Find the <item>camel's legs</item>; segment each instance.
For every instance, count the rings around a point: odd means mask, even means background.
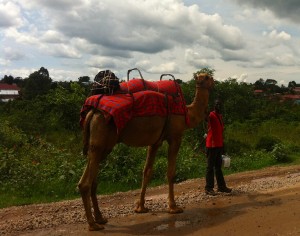
[[[104,229],[105,228],[101,225],[95,222],[95,221],[92,214],[91,205],[92,186],[94,183],[93,190],[93,196],[92,201],[97,213],[97,217],[100,212],[95,194],[95,183],[97,176],[99,168],[99,160],[105,158],[97,158],[97,153],[94,151],[90,151],[88,157],[88,162],[84,172],[79,182],[78,186],[80,191],[84,206],[88,223],[89,225],[89,230],[92,230],[91,231]]]
[[[156,154],[158,149],[161,145],[162,144],[156,144],[152,146],[148,146],[147,157],[143,172],[143,178],[141,191],[140,196],[140,198],[137,204],[137,206],[135,210],[136,213],[145,213],[149,211],[144,205],[145,203],[145,198],[146,190],[147,186],[151,179],[153,171],[153,166],[155,159]]]
[[[100,211],[98,204],[97,197],[97,183],[96,178],[93,182],[91,190],[91,198],[93,206],[94,212],[94,218],[96,223],[101,224],[106,224],[108,222],[106,218],[103,217],[101,212]]]
[[[181,141],[181,139],[177,139],[179,140],[173,140],[169,143],[168,158],[168,166],[167,175],[169,187],[169,194],[168,198],[169,202],[169,213],[175,214],[173,213],[179,213],[183,212],[183,209],[178,207],[177,206],[174,199],[174,181],[176,169],[176,160],[178,152],[180,147]]]

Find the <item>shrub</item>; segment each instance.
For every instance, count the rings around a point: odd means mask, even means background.
[[[238,140],[232,139],[228,139],[230,140],[225,141],[224,148],[225,148],[225,152],[231,154],[241,154],[243,152],[250,150],[251,147],[247,144]]]
[[[146,155],[144,154],[145,150],[141,148],[131,148],[123,144],[118,144],[107,158],[106,162],[101,165],[100,176],[99,176],[101,180],[108,181],[116,183],[121,183],[130,185],[135,184],[141,182],[142,173]]]
[[[278,162],[282,163],[289,162],[290,160],[288,149],[286,146],[280,143],[276,144],[275,144],[273,149],[271,153],[272,153],[273,158]]]
[[[9,121],[2,121],[0,124],[0,145],[9,149],[16,147],[21,146],[25,143],[26,143],[26,136],[22,131],[11,125]]]
[[[280,143],[280,140],[278,138],[271,136],[262,136],[259,140],[256,145],[256,149],[259,150],[265,150],[269,152],[271,152],[274,148],[275,145]]]
[[[272,154],[263,150],[250,150],[250,151],[237,155],[235,155],[231,156],[231,165],[229,169],[230,169],[234,172],[241,172],[241,171],[257,169],[265,167],[276,164],[276,162],[272,156]]]

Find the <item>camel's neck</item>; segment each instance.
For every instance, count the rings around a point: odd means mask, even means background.
[[[200,122],[204,120],[207,114],[208,103],[209,97],[209,91],[205,88],[197,87],[195,95],[193,102],[189,105],[187,106],[188,110],[188,114],[190,119],[190,123],[189,128],[193,128],[197,126]]]

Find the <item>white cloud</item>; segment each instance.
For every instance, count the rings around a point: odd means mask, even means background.
[[[41,35],[41,40],[46,43],[66,43],[66,39],[62,33],[52,30],[48,30]]]
[[[180,67],[174,62],[167,62],[169,63],[164,63],[157,66],[153,66],[146,70],[148,73],[159,74],[170,73],[172,74],[181,73],[180,71]]]
[[[0,3],[0,28],[3,27],[3,28],[14,27],[18,27],[22,25],[22,19],[20,15],[20,8],[15,4],[11,2],[7,2],[5,3]]]
[[[279,33],[276,31],[278,30],[272,30],[270,33],[264,32],[263,33],[264,36],[266,36],[271,40],[278,40],[287,41],[291,39],[291,35],[285,32],[286,31],[282,31]]]
[[[247,74],[247,80],[252,81],[257,79],[258,74],[285,68],[295,81],[298,72],[300,51],[299,47],[300,35],[299,31],[295,25],[288,22],[288,18],[295,22],[298,3],[293,3],[289,1],[282,2],[283,12],[291,8],[291,17],[283,13],[278,13],[280,6],[278,0],[269,6],[267,0],[257,1],[257,7],[245,0],[218,1],[214,0],[205,3],[193,0],[189,1],[179,0],[155,0],[151,1],[131,0],[118,1],[114,0],[59,0],[47,1],[33,0],[29,1],[11,0],[2,0],[0,4],[0,41],[2,49],[0,55],[0,76],[11,71],[23,73],[28,67],[27,71],[38,70],[41,66],[45,67],[59,79],[59,72],[68,78],[86,75],[91,76],[101,69],[111,69],[118,73],[118,77],[123,77],[130,68],[139,67],[148,79],[159,78],[160,73],[171,73],[180,74],[182,79],[190,79],[193,72],[204,67],[215,68],[219,78],[225,78],[233,74],[241,75]],[[243,3],[242,7],[232,4],[236,2]]]
[[[244,73],[240,75],[237,81],[240,82],[247,82],[248,74],[246,73]]]
[[[185,52],[185,60],[188,64],[194,66],[192,67],[198,68],[211,67],[211,66],[205,56],[200,54],[199,52],[194,51],[191,49],[186,49]]]
[[[35,33],[29,32],[21,32],[19,31],[15,28],[11,28],[5,31],[5,36],[10,39],[16,41],[16,43],[31,45],[39,45],[40,43],[38,39],[34,34]]]
[[[7,60],[12,61],[16,60],[20,60],[26,57],[25,56],[23,53],[22,53],[17,49],[10,48],[6,48],[2,51],[4,51],[4,56]]]
[[[7,66],[9,63],[9,61],[5,59],[1,58],[0,59],[0,65],[3,66]],[[3,73],[3,75],[4,75],[4,74]]]
[[[102,68],[116,68],[116,60],[108,57],[98,57],[96,56],[87,61],[87,65],[91,67],[99,68],[99,71]]]

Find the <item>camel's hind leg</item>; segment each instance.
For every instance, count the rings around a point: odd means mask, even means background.
[[[83,202],[90,231],[95,231],[99,230],[104,229],[103,224],[107,222],[107,220],[103,218],[98,205],[96,193],[97,183],[96,179],[98,174],[100,161],[105,159],[109,152],[102,151],[98,150],[97,152],[94,150],[90,150],[88,157],[88,162],[84,172],[80,180],[78,185],[81,195]],[[92,200],[94,211],[94,218],[91,209],[91,200]]]
[[[101,212],[100,211],[98,204],[97,195],[97,181],[95,180],[92,185],[91,192],[91,198],[93,206],[94,212],[94,218],[96,223],[101,224],[105,224],[109,221],[107,219],[103,217]]]
[[[145,205],[145,198],[146,190],[147,186],[151,179],[153,171],[153,166],[155,159],[156,154],[158,149],[161,145],[162,144],[155,144],[157,145],[149,146],[148,148],[147,157],[145,165],[143,172],[143,178],[142,187],[141,189],[140,198],[137,204],[135,211],[137,213],[145,213],[149,211],[149,209],[145,208],[144,203]]]
[[[169,197],[168,195],[169,203],[169,213],[175,214],[176,213],[182,213],[184,209],[177,207],[176,203],[174,199],[174,180],[176,172],[176,160],[178,152],[180,147],[181,141],[181,139],[177,139],[179,140],[171,140],[173,141],[169,143],[168,158],[168,166],[167,175],[169,187]]]

